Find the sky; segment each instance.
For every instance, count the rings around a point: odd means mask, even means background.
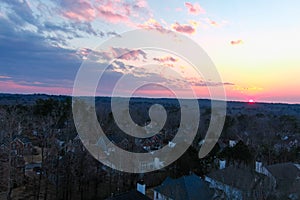
[[[199,98],[209,98],[209,93],[207,87],[225,88],[227,100],[267,102],[300,103],[300,94],[299,90],[300,82],[299,74],[300,70],[300,11],[300,2],[293,0],[280,1],[276,0],[255,0],[249,1],[227,0],[180,1],[176,0],[153,1],[137,0],[17,0],[1,0],[0,5],[0,93],[21,93],[72,94],[74,82],[77,73],[80,67],[89,58],[89,53],[97,53],[97,47],[112,38],[122,37],[123,33],[136,29],[153,30],[166,34],[172,31],[183,35],[196,42],[207,54],[212,60],[220,75],[222,80],[205,80],[205,77],[196,76],[190,64],[174,54],[147,50],[136,50],[117,47],[111,47],[109,52],[103,51],[97,54],[98,58],[96,63],[100,65],[99,69],[103,69],[103,64],[108,64],[115,54],[127,53],[112,63],[99,83],[97,95],[110,95],[118,80],[125,75],[132,78],[119,88],[120,95],[126,94],[126,88],[130,88],[133,83],[152,82],[161,83],[162,87],[154,86],[144,86],[134,93],[138,96],[170,97],[173,93],[162,86],[174,86],[181,97],[189,97],[185,89],[190,86]]]

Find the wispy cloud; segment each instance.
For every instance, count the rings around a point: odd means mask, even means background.
[[[238,86],[235,86],[233,90],[238,91],[242,93],[253,92],[258,92],[263,90],[263,88],[261,87],[255,86],[251,86],[247,87],[247,86],[245,87],[237,85]]]
[[[185,2],[185,5],[188,10],[188,13],[194,15],[204,14],[207,12],[197,3],[195,3],[193,4],[189,2]]]
[[[176,62],[179,60],[171,56],[164,56],[166,57],[154,58],[153,59],[153,60],[164,63],[165,62]]]
[[[11,77],[10,76],[6,76],[0,75],[0,79],[10,79]]]
[[[146,1],[142,0],[121,1],[105,0],[106,1],[100,0],[93,1],[81,0],[62,0],[59,7],[63,16],[67,18],[72,20],[83,21],[88,21],[88,22],[99,19],[105,22],[110,23],[118,23],[133,24],[135,20],[137,20],[145,16],[149,16],[149,11],[148,6]]]
[[[96,15],[95,9],[93,7],[90,2],[91,1],[81,0],[63,0],[61,1],[60,2],[60,8],[62,11],[62,15],[72,20],[83,21],[91,21],[95,19]]]
[[[187,84],[191,85],[189,86],[204,87],[211,87],[226,86],[230,86],[235,85],[234,83],[224,82],[207,81],[206,81],[202,79],[200,79],[196,77],[189,77],[185,79]]]
[[[196,32],[196,29],[192,26],[188,24],[180,24],[177,22],[172,25],[172,29],[178,32],[188,34],[192,34]]]
[[[114,31],[109,31],[105,34],[108,36],[120,37],[122,36],[118,33]]]
[[[206,21],[209,25],[214,26],[219,26],[219,23],[211,19],[207,18],[206,17]]]
[[[244,41],[240,39],[241,40],[234,40],[229,43],[232,45],[240,45],[244,43]]]
[[[90,56],[90,60],[97,61],[103,60],[105,62],[111,61],[113,59],[125,60],[130,61],[135,61],[140,60],[147,59],[147,55],[143,50],[137,49],[133,49],[114,47],[110,47],[108,50],[104,51],[93,50],[88,48],[83,48],[78,50],[76,53],[77,56],[82,59],[85,60]]]
[[[0,81],[0,92],[7,93],[39,93],[58,94],[68,94],[68,95],[72,93],[72,87],[66,87],[66,85],[62,86],[51,86],[47,84],[43,86],[37,82],[31,82],[33,83],[25,82],[7,81]]]
[[[148,30],[155,30],[160,32],[161,33],[168,33],[171,31],[166,28],[160,23],[154,19],[152,18],[150,18],[150,19],[143,23],[144,24],[139,24],[138,27],[141,28]]]

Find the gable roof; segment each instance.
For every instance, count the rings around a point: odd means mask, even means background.
[[[291,163],[280,163],[278,164],[277,164],[266,166],[267,170],[272,174],[272,176],[278,180],[295,180],[295,178],[300,177],[300,170],[295,164]]]
[[[290,192],[295,192],[297,191],[300,195],[300,189],[299,191],[300,185],[300,170],[295,164],[291,163],[279,163],[281,164],[277,164],[266,166],[266,168],[271,174],[275,179],[277,184],[277,190],[278,190],[282,192],[287,192],[292,191]],[[294,191],[292,190],[296,188],[299,188]]]
[[[163,183],[159,186],[154,189],[154,191],[156,191],[163,195],[173,199],[175,200],[179,200],[183,199],[188,200],[199,200],[197,199],[205,200],[212,199],[212,194],[208,186],[204,181],[194,174],[193,174],[189,176],[184,176],[178,179],[173,179],[169,177],[167,177]]]
[[[24,144],[31,144],[31,141],[28,137],[20,135],[16,135],[18,136],[14,136],[13,141],[18,140],[19,140]]]
[[[248,191],[256,187],[260,181],[261,182],[264,178],[269,178],[263,174],[259,174],[254,171],[254,170],[232,166],[229,166],[229,167],[213,172],[206,176],[210,178],[221,183],[225,184],[243,191]]]
[[[105,200],[151,200],[150,198],[135,190],[133,190],[119,195],[117,195],[113,197],[108,198]]]

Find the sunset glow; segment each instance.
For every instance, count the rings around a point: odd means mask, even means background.
[[[283,2],[278,0],[272,1],[207,1],[184,2],[179,0],[155,1],[138,0],[118,1],[97,1],[79,0],[71,1],[63,0],[59,3],[51,0],[41,1],[26,0],[22,1],[4,1],[0,2],[0,27],[6,27],[0,30],[0,93],[39,93],[71,95],[74,81],[77,71],[90,52],[105,41],[112,37],[119,37],[124,32],[141,28],[147,30],[157,30],[163,34],[173,31],[185,35],[193,40],[202,47],[213,61],[222,78],[222,83],[214,83],[216,87],[225,87],[228,100],[243,101],[250,103],[261,102],[277,102],[300,103],[299,85],[300,43],[299,37],[300,31],[300,16],[299,12],[300,2],[289,0]],[[192,85],[199,98],[209,98],[209,94],[205,84],[209,83],[199,79],[195,81],[194,73],[189,68],[180,58],[165,54],[155,54],[151,57],[137,50],[121,58],[129,64],[138,68],[145,58],[165,67],[174,69],[185,74],[187,83],[192,81]],[[112,87],[110,83],[118,78],[120,74],[130,72],[118,67],[110,76],[103,86],[104,88],[97,95],[107,95],[106,88]],[[168,92],[164,93],[160,90],[155,91],[152,87],[135,93],[143,96],[164,97],[173,96]],[[123,50],[112,47],[111,54],[102,55],[102,59],[108,59],[115,53]],[[186,92],[182,82],[181,94],[184,98]],[[251,99],[254,95],[257,100]]]
[[[254,104],[256,102],[252,99],[249,99],[248,102],[250,104]]]

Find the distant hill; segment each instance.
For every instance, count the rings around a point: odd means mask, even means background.
[[[227,114],[230,115],[246,114],[251,115],[261,114],[282,115],[291,115],[296,116],[300,119],[300,104],[271,103],[260,103],[250,104],[246,102],[240,102],[229,101],[227,104]],[[13,105],[17,104],[26,105],[34,105],[37,99],[46,99],[51,98],[59,100],[63,100],[70,97],[65,95],[58,95],[36,94],[10,94],[0,93],[0,105]],[[160,103],[164,105],[169,105],[178,106],[178,100],[169,98],[149,98],[135,97],[130,100],[131,104],[141,104],[146,103],[144,104]],[[206,99],[199,99],[200,110],[204,111],[210,107],[210,100]],[[111,98],[107,97],[96,97],[96,105],[99,103],[109,103]]]

